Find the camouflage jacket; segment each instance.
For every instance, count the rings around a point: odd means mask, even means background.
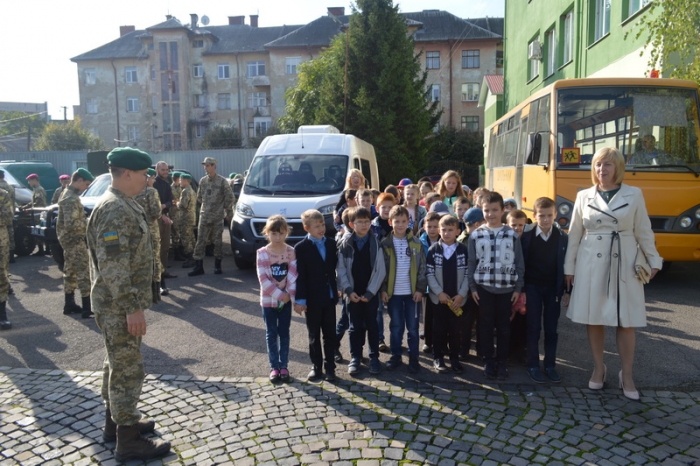
[[[134,197],[134,200],[144,209],[149,226],[152,228],[158,229],[157,221],[161,216],[161,202],[157,191],[155,188],[147,186],[141,193]]]
[[[0,227],[4,228],[12,224],[13,219],[14,215],[14,206],[11,194],[7,190],[0,188]]]
[[[68,187],[60,186],[55,190],[51,200],[51,204],[56,204],[61,198],[62,193],[68,189]]]
[[[187,223],[194,224],[196,220],[196,201],[197,203],[196,195],[191,186],[187,186],[187,188],[183,189],[180,198],[178,205],[178,210],[180,214],[181,221]]]
[[[81,240],[84,241],[86,233],[87,221],[84,208],[79,198],[80,193],[72,187],[68,186],[63,193],[58,202],[58,213],[56,225],[56,232],[60,243],[64,244],[68,241],[72,242]]]
[[[32,207],[47,207],[47,195],[45,189],[41,185],[37,185],[33,190],[32,195]]]
[[[200,217],[200,221],[208,224],[220,222],[226,217],[233,218],[233,193],[226,179],[220,175],[216,174],[214,178],[210,178],[208,175],[201,178],[197,195],[197,201],[201,203]]]
[[[91,299],[94,312],[100,314],[124,315],[148,308],[152,301],[152,282],[154,274],[154,257],[153,244],[144,211],[139,204],[113,187],[109,187],[105,194],[101,197],[88,220],[87,239],[90,258]]]
[[[6,190],[10,194],[13,207],[13,210],[16,201],[15,194],[15,188],[11,185],[5,180],[3,179],[4,180],[0,180],[0,189],[2,189]]]
[[[183,190],[181,186],[173,184],[171,184],[171,191],[173,196],[173,200],[175,200],[179,201],[181,196],[182,190]]]

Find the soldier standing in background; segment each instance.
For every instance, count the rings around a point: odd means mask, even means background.
[[[172,221],[169,216],[169,212],[173,205],[173,196],[171,188],[168,182],[169,168],[167,163],[163,161],[159,161],[156,165],[157,176],[153,185],[158,192],[161,204],[161,215],[158,221],[160,240],[160,247],[159,252],[161,264],[161,276],[159,281],[163,282],[163,278],[176,278],[176,276],[167,272],[169,250],[170,246]],[[167,288],[165,288],[165,289],[167,295]]]
[[[51,205],[58,203],[61,197],[61,195],[65,190],[71,181],[71,175],[64,174],[59,177],[59,181],[61,185],[55,190],[51,200]]]
[[[180,238],[182,246],[182,253],[187,260],[183,264],[183,268],[193,267],[196,265],[192,256],[195,246],[194,229],[196,225],[196,213],[197,195],[191,187],[192,176],[187,173],[182,173],[180,179],[181,193],[177,208],[179,212],[179,216]]]
[[[214,242],[215,274],[221,274],[222,248],[222,237],[224,222],[229,225],[233,215],[233,193],[226,179],[216,173],[217,161],[214,157],[206,157],[202,163],[207,175],[201,178],[198,190],[197,199],[201,204],[197,241],[193,256],[196,262],[195,268],[187,275],[194,276],[204,274],[203,261],[206,244],[210,242]]]
[[[173,207],[169,211],[169,216],[172,221],[171,230],[172,247],[173,247],[175,261],[184,261],[185,259],[182,253],[182,245],[180,235],[180,216],[181,214],[177,206],[181,196],[182,189],[180,185],[181,172],[173,172],[172,177],[171,190],[173,199],[172,202]]]
[[[40,184],[38,175],[33,173],[26,177],[29,186],[32,190],[32,198],[31,202],[22,206],[22,209],[30,209],[36,207],[47,207],[47,195],[45,190]],[[43,240],[38,240],[38,251],[32,255],[45,255]]]
[[[86,169],[80,167],[71,177],[71,183],[67,186],[58,202],[58,211],[56,229],[58,239],[64,251],[64,266],[63,270],[65,301],[63,314],[81,313],[81,318],[90,318],[93,314],[91,309],[90,288],[89,261],[87,252],[86,237],[87,220],[84,208],[79,198],[80,194],[86,190],[94,179],[93,175]],[[77,287],[80,291],[82,302],[82,308],[75,303],[75,291]]]
[[[5,180],[5,174],[4,170],[0,170],[0,189],[4,189],[10,194],[11,200],[11,205],[12,217],[9,222],[7,226],[7,231],[9,239],[9,263],[15,263],[14,256],[15,245],[14,238],[14,230],[13,221],[16,202],[15,193],[15,188],[6,181]]]
[[[150,168],[147,171],[147,185],[143,191],[133,198],[141,206],[145,213],[153,243],[155,265],[154,274],[154,281],[158,283],[161,295],[168,295],[169,291],[166,286],[162,278],[163,269],[160,256],[161,236],[160,238],[159,220],[161,216],[161,203],[158,191],[153,187],[157,174],[154,169]]]
[[[11,322],[7,319],[6,303],[10,290],[9,277],[9,247],[8,230],[7,226],[11,225],[14,214],[14,205],[12,197],[8,191],[0,188],[0,330],[9,330],[12,326]]]
[[[169,442],[142,437],[142,433],[154,432],[155,424],[152,420],[143,420],[137,407],[145,375],[140,345],[147,328],[144,311],[156,297],[153,287],[154,265],[154,250],[144,211],[132,198],[143,191],[146,183],[145,172],[152,162],[148,154],[136,149],[121,147],[111,151],[107,157],[112,177],[111,185],[98,202],[88,221],[87,238],[90,259],[92,287],[92,303],[96,321],[103,334],[107,355],[104,362],[102,396],[105,401],[106,415],[103,439],[111,442],[116,437],[115,459],[120,462],[135,459],[145,460],[166,455],[170,449]]]

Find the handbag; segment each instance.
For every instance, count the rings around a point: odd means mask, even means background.
[[[648,284],[650,280],[651,274],[651,268],[645,255],[641,248],[637,244],[637,251],[634,265],[635,277],[639,280],[644,284]]]

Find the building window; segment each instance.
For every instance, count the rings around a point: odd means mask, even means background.
[[[156,70],[154,65],[151,65],[150,68],[150,78],[151,80],[155,80],[156,78]]]
[[[547,57],[545,75],[549,76],[553,74],[556,68],[556,44],[555,33],[554,29],[551,29],[545,33],[545,44]]]
[[[440,67],[440,52],[438,51],[435,51],[431,52],[426,52],[426,68],[429,69],[439,69]]]
[[[229,93],[220,93],[217,97],[217,108],[221,110],[231,109],[231,94]]]
[[[480,68],[480,50],[462,50],[462,68]]]
[[[140,141],[140,127],[135,125],[129,125],[128,127],[127,125],[128,134],[128,138],[130,142],[135,141]]]
[[[439,102],[440,100],[440,85],[438,84],[428,85],[429,96],[430,102]]]
[[[478,101],[479,99],[480,83],[466,83],[462,85],[462,92],[461,101]]]
[[[247,77],[261,76],[265,76],[266,73],[265,68],[265,62],[260,61],[256,62],[247,62]]]
[[[230,77],[230,71],[229,64],[227,63],[222,63],[218,64],[218,79],[229,79]]]
[[[201,40],[193,40],[192,44],[193,48],[203,48],[204,46],[204,41],[200,39]]]
[[[128,97],[127,100],[127,112],[139,112],[139,102],[138,97]]]
[[[137,76],[137,72],[136,67],[126,67],[125,70],[125,78],[127,83],[137,83],[138,81]]]
[[[293,75],[297,74],[297,69],[299,65],[301,62],[301,57],[286,57],[286,74],[289,74]]]
[[[595,18],[593,42],[597,41],[609,33],[610,27],[610,20],[611,0],[595,0],[595,13],[594,18]]]
[[[255,118],[253,122],[248,122],[248,134],[250,138],[256,137],[260,138],[264,137],[270,128],[271,124],[270,118]]]
[[[539,64],[540,62],[538,58],[530,58],[528,61],[528,81],[532,80],[539,75]],[[533,44],[537,42],[537,39],[536,39],[528,43],[528,52],[533,48]]]
[[[631,16],[646,6],[651,3],[652,0],[629,0],[629,7],[628,16]]]
[[[267,106],[266,97],[266,92],[258,92],[256,93],[250,93],[248,97],[248,104],[249,108],[262,107]]]
[[[562,41],[563,45],[562,50],[562,66],[572,60],[573,56],[573,10],[567,13],[564,17],[563,22],[563,28],[562,26],[563,34]]]
[[[85,84],[88,85],[93,85],[96,83],[96,79],[95,68],[85,68],[84,70],[85,80]]]
[[[461,116],[461,128],[465,130],[472,131],[479,131],[479,116]]]
[[[496,67],[498,68],[502,68],[504,63],[504,54],[503,50],[498,50],[496,53]]]
[[[86,100],[86,113],[89,114],[97,114],[98,110],[97,99],[93,98]]]
[[[204,108],[206,105],[205,95],[201,94],[195,94],[194,97],[194,107],[199,108]]]
[[[155,94],[153,94],[151,98],[152,100],[152,108],[154,112],[157,110],[158,106],[158,102],[157,95]]]
[[[197,138],[202,138],[206,132],[206,125],[204,124],[198,124],[194,126],[195,136]]]
[[[203,77],[204,72],[203,69],[203,65],[201,64],[196,64],[194,65],[193,66],[193,77],[198,78]]]

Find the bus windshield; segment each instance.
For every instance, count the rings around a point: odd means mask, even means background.
[[[557,93],[557,168],[579,168],[588,170],[594,153],[603,147],[616,147],[622,152],[629,167],[643,171],[683,171],[700,169],[698,145],[700,138],[700,124],[698,118],[697,94],[695,90],[676,88],[644,86],[599,86],[559,89]]]
[[[245,193],[261,196],[309,196],[340,193],[344,189],[348,160],[348,155],[307,154],[283,155],[261,155],[254,158],[243,188]]]

